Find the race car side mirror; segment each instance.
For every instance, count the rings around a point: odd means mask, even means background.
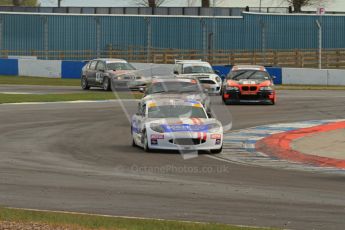
[[[179,74],[179,72],[175,70],[173,73],[175,74]]]
[[[145,92],[145,88],[144,87],[140,87],[139,90],[139,92],[144,93]]]
[[[214,71],[217,75],[221,75],[220,71],[218,70],[214,70]]]
[[[276,79],[276,76],[271,76],[272,79]]]

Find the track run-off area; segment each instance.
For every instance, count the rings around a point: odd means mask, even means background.
[[[273,227],[293,229],[342,229],[345,224],[345,175],[315,170],[296,170],[257,164],[244,164],[240,162],[220,159],[217,155],[202,154],[186,161],[178,152],[161,152],[145,153],[142,149],[131,147],[130,125],[127,116],[135,112],[137,105],[137,101],[127,101],[128,115],[123,111],[123,107],[117,100],[104,102],[72,103],[0,104],[0,204],[9,207],[55,210],[127,216],[227,223],[232,224]],[[345,91],[341,90],[328,91],[300,90],[282,91],[278,92],[278,103],[274,106],[250,105],[233,105],[225,107],[231,115],[232,132],[258,126],[275,124],[322,120],[345,119]],[[220,97],[213,97],[213,108],[216,114],[223,107]],[[32,89],[36,93],[40,89]]]

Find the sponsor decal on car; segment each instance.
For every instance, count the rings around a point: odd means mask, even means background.
[[[162,126],[165,132],[207,132],[208,130],[208,126],[206,125],[195,125],[183,124],[169,125],[163,124]]]

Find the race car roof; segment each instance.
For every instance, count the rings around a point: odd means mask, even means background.
[[[198,60],[175,60],[175,63],[182,63],[180,64],[187,63],[197,63],[204,62],[200,59]]]
[[[197,83],[196,78],[191,78],[185,77],[187,78],[182,78],[178,77],[180,78],[154,78],[152,79],[152,83],[169,82],[184,82]]]
[[[265,67],[264,66],[254,65],[235,65],[234,67],[233,65],[232,71],[239,70],[255,70],[266,71]]]
[[[101,59],[97,59],[95,60],[103,61],[107,63],[127,63],[127,61],[123,59],[108,58],[99,58]]]
[[[146,103],[149,108],[151,107],[155,107],[165,105],[179,105],[188,106],[199,107],[203,107],[201,103],[197,101],[193,100],[189,100],[179,99],[173,98],[175,99],[163,99],[151,100],[147,100]]]

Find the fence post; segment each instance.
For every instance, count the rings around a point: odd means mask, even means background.
[[[0,50],[2,50],[3,46],[3,17],[0,17]]]
[[[299,51],[297,50],[295,50],[294,55],[295,65],[296,67],[300,67],[299,55]]]
[[[318,29],[318,40],[319,46],[318,55],[319,53],[318,60],[318,65],[319,69],[322,69],[322,25],[320,21],[322,20],[322,18],[321,16],[320,18],[321,20],[316,20],[316,22]]]
[[[44,16],[43,19],[44,32],[42,33],[44,33],[44,37],[43,40],[44,38],[43,44],[44,42],[44,48],[45,58],[46,60],[49,59],[48,54],[48,49],[49,43],[48,38],[49,40],[48,21],[48,17],[46,16]]]
[[[273,60],[274,58],[273,62],[274,66],[278,66],[278,57],[276,49],[274,52],[273,50]]]
[[[101,32],[100,19],[99,17],[95,17],[96,25],[96,55],[98,59],[101,56],[100,51],[100,46],[101,40],[100,42],[101,36]]]
[[[205,60],[207,60],[207,32],[205,19],[200,19],[202,30],[202,42],[203,58]]]
[[[339,61],[340,63],[340,52],[338,49],[336,52],[336,61],[335,65],[336,63],[336,68],[339,68],[340,64]]]
[[[151,59],[151,53],[152,33],[151,22],[151,18],[149,17],[145,17],[145,19],[147,26],[147,51],[146,49],[147,55],[147,63],[150,63]]]
[[[264,59],[264,63],[263,63],[265,66],[266,62],[266,26],[264,21],[262,19],[260,22],[262,30],[262,36],[261,34],[262,38],[262,51]]]

